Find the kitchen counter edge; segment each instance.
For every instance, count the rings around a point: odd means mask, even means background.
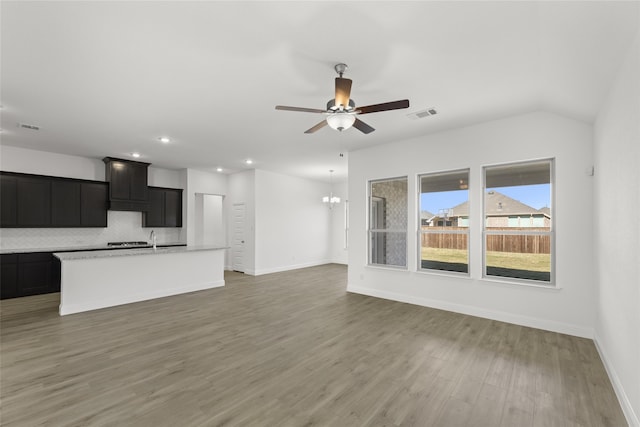
[[[213,250],[223,250],[229,248],[224,246],[204,245],[193,245],[191,246],[180,246],[158,247],[157,249],[149,248],[143,248],[123,249],[115,251],[111,250],[86,251],[70,252],[55,252],[54,256],[63,261],[71,260],[90,259],[118,257],[129,256],[152,255],[178,253]]]
[[[87,246],[55,247],[43,248],[27,248],[5,249],[0,249],[0,254],[12,254],[35,253],[73,252],[96,251],[105,251],[118,250],[151,248],[151,245],[145,245],[130,247],[99,245],[91,245]],[[157,247],[163,247],[186,246],[186,243],[174,242],[172,243],[166,243],[158,244]]]

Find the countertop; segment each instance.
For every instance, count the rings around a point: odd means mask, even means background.
[[[86,259],[107,258],[129,256],[152,255],[178,253],[213,250],[227,249],[229,247],[212,245],[194,245],[192,246],[179,246],[159,247],[156,249],[148,248],[121,249],[116,251],[112,250],[93,250],[89,251],[59,252],[53,254],[62,261]]]
[[[108,251],[123,250],[147,248],[151,248],[151,245],[125,248],[116,246],[108,246],[105,244],[101,245],[76,246],[68,247],[59,247],[37,248],[0,249],[0,254],[32,253],[39,252],[67,252],[90,251]],[[180,246],[186,246],[186,243],[176,242],[164,243],[156,245],[160,248]]]

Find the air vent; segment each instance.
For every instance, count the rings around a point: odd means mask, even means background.
[[[35,125],[23,123],[17,123],[18,127],[31,130],[36,130],[36,131],[40,130],[40,127]]]
[[[419,119],[426,118],[424,117],[432,116],[437,114],[437,110],[434,108],[429,108],[424,110],[423,110],[413,113],[407,115],[407,117],[414,120]]]

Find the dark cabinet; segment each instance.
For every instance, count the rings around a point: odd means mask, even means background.
[[[2,186],[0,195],[1,210],[0,227],[28,228],[39,227],[107,227],[108,184],[105,182],[80,180],[68,178],[55,177],[3,172],[0,176]]]
[[[14,176],[0,175],[0,227],[9,227],[17,225],[17,178]]]
[[[153,188],[149,188],[149,203],[148,210],[142,214],[143,227],[160,227],[164,226],[164,215],[165,207],[164,209],[165,194],[164,190],[160,188]]]
[[[53,180],[51,183],[51,225],[54,227],[72,227],[80,224],[80,217],[81,185],[79,182],[63,180]]]
[[[182,227],[182,189],[177,189],[154,187],[149,187],[149,203],[148,210],[143,213],[143,227]]]
[[[44,252],[38,252],[36,253],[4,254],[0,256],[0,262],[2,275],[1,279],[0,298],[3,299],[33,295],[55,292],[60,291],[60,265],[55,258],[52,253]]]
[[[99,182],[82,182],[81,185],[80,223],[82,227],[107,227],[108,191],[108,184]]]
[[[51,226],[51,181],[47,177],[29,176],[21,176],[17,181],[17,217],[18,225],[25,227],[46,227]]]
[[[165,219],[164,217],[165,226],[170,227],[182,227],[182,190],[165,190]]]
[[[0,255],[0,299],[19,297],[18,290],[18,273],[17,254],[8,254],[6,255]]]
[[[53,257],[51,253],[31,253],[27,254],[18,254],[18,293],[22,296],[49,293],[53,291],[52,282],[52,259]]]
[[[148,163],[106,157],[103,160],[106,166],[106,179],[109,183],[109,197],[110,209],[114,210],[137,211],[145,211],[148,206]]]
[[[130,193],[129,198],[133,201],[139,201],[146,202],[148,199],[148,164],[144,163],[137,163],[137,162],[128,166],[130,173]]]

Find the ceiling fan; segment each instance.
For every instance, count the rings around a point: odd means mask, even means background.
[[[371,105],[356,108],[355,103],[350,97],[352,83],[352,79],[347,79],[342,77],[347,68],[347,64],[339,63],[334,68],[340,77],[335,78],[335,98],[330,100],[327,104],[327,110],[276,105],[275,110],[282,110],[325,114],[327,118],[304,132],[308,134],[313,133],[327,125],[336,130],[341,131],[348,129],[352,126],[366,134],[372,133],[375,129],[362,121],[355,116],[359,115],[406,108],[410,107],[408,99]]]

